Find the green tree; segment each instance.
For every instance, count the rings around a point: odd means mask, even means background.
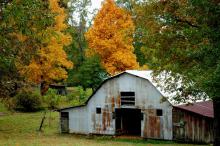
[[[89,6],[91,6],[91,0],[74,0],[72,1],[71,1],[69,5],[70,5],[68,9],[69,9],[69,22],[70,22],[72,27],[70,29],[72,35],[74,39],[74,40],[69,50],[72,50],[76,52],[75,56],[71,56],[71,57],[74,61],[77,67],[83,63],[85,57],[84,54],[86,47],[87,49],[87,45],[84,34],[87,30],[88,26],[87,25],[88,22]],[[76,17],[76,14],[78,14],[78,17]]]
[[[220,40],[219,42],[220,34],[220,9],[218,1],[202,0],[204,1],[192,0],[183,0],[177,1],[173,0],[169,1],[165,0],[161,1],[153,1],[143,2],[139,7],[139,12],[136,20],[145,30],[145,34],[142,39],[145,45],[142,47],[142,51],[149,60],[150,64],[147,64],[158,73],[163,72],[164,75],[165,71],[170,77],[166,79],[167,85],[165,89],[178,92],[180,94],[174,99],[181,102],[189,100],[196,100],[206,95],[213,100],[214,108],[214,146],[220,145],[220,113],[220,108],[218,108],[220,105]],[[178,85],[178,80],[182,82],[182,86]]]
[[[72,44],[68,47],[66,49],[69,59],[73,62],[74,62],[74,68],[68,71],[69,75],[67,82],[72,85],[78,85],[79,82],[78,81],[77,76],[79,68],[83,63],[86,60],[85,55],[85,51],[87,48],[87,43],[84,35],[88,28],[88,20],[89,22],[88,14],[90,13],[89,10],[89,6],[91,5],[91,1],[89,0],[71,0],[68,8],[69,12],[69,21],[71,25],[71,27],[69,27],[68,31],[71,35],[73,39]]]
[[[141,10],[140,8],[141,0],[116,0],[117,5],[122,8],[126,9],[131,15],[134,23],[135,25],[134,38],[133,40],[134,52],[137,57],[137,61],[139,62],[140,66],[142,66],[149,62],[148,61],[144,54],[143,54],[141,50],[142,46],[144,46],[144,42],[142,40],[145,30],[145,28],[137,21],[139,16],[139,11]]]
[[[96,56],[91,57],[87,58],[86,59],[83,63],[79,68],[79,70],[77,74],[77,78],[79,82],[79,83],[84,89],[85,90],[87,88],[92,88],[93,91],[95,91],[100,84],[108,77],[106,72],[104,68],[102,67],[100,63],[100,59]]]

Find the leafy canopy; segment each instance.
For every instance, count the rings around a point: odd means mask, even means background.
[[[67,73],[65,69],[69,69],[73,66],[72,62],[71,62],[67,60],[67,56],[63,48],[65,46],[69,45],[71,42],[71,37],[67,34],[63,33],[67,27],[65,23],[66,15],[65,10],[59,6],[59,0],[49,0],[49,9],[54,19],[54,24],[41,31],[37,33],[37,37],[39,37],[41,42],[37,50],[35,55],[31,56],[30,61],[31,62],[24,65],[23,63],[17,64],[17,66],[22,74],[26,76],[29,80],[36,83],[40,83],[45,82],[50,83],[50,82],[62,80],[67,78]]]
[[[133,53],[134,49],[132,44],[133,42],[134,25],[130,15],[123,9],[118,7],[113,0],[107,0],[103,3],[102,7],[94,19],[94,23],[91,27],[86,34],[86,38],[88,42],[89,48],[86,55],[91,56],[95,54],[100,55],[101,63],[107,71],[108,73],[113,74],[123,71],[127,69],[137,69],[140,65],[137,63],[135,54]]]
[[[46,29],[49,25],[50,27],[53,23],[53,16],[49,11],[47,2],[39,0],[24,0],[20,1],[14,0],[6,0],[0,2],[0,62],[0,82],[1,88],[0,94],[6,97],[10,95],[16,90],[18,82],[22,81],[19,74],[16,65],[20,59],[24,65],[25,64],[29,63],[31,56],[33,56],[42,44],[41,39],[43,36],[40,37],[39,33]]]
[[[141,3],[138,8],[140,10],[138,14],[137,20],[140,26],[146,30],[141,40],[146,45],[142,47],[142,51],[149,60],[149,66],[153,69],[159,72],[166,71],[172,75],[176,79],[180,79],[183,83],[181,87],[176,86],[177,82],[171,82],[170,78],[167,78],[167,90],[180,91],[181,95],[175,100],[181,101],[192,100],[193,98],[197,99],[205,95],[199,93],[205,92],[209,97],[213,98],[220,97],[220,81],[219,83],[220,75],[220,53],[219,49],[220,43],[218,38],[220,37],[220,23],[219,19],[220,15],[219,7],[215,1],[204,0],[202,1],[193,0],[191,1],[187,0],[175,1],[174,0],[168,1],[167,0],[161,1],[152,1]]]

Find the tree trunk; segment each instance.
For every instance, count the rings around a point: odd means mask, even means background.
[[[47,82],[43,81],[41,83],[40,91],[42,96],[45,95],[49,88],[49,84]]]
[[[215,98],[214,100],[213,98],[214,113],[214,130],[213,128],[214,132],[213,130],[214,134],[214,141],[213,146],[220,146],[220,98]]]

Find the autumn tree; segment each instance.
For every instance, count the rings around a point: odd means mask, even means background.
[[[60,8],[58,0],[40,1],[36,1],[32,0],[35,5],[31,6],[29,1],[15,1],[10,5],[8,7],[8,11],[4,14],[8,15],[7,21],[11,26],[13,30],[8,35],[14,38],[19,45],[14,45],[12,50],[16,49],[16,56],[12,56],[16,59],[16,67],[19,71],[27,80],[32,82],[41,84],[42,94],[46,93],[47,87],[51,82],[63,80],[67,78],[67,74],[66,69],[71,68],[73,64],[67,60],[67,56],[63,48],[63,47],[71,43],[71,37],[63,32],[68,27],[65,23],[66,16],[64,8]],[[10,14],[10,10],[17,11],[17,14],[14,13]]]
[[[42,38],[37,35],[48,27],[52,25],[53,21],[52,16],[50,12],[47,8],[48,5],[46,1],[32,0],[24,0],[20,1],[12,0],[5,0],[0,2],[0,44],[0,82],[1,86],[0,90],[0,94],[6,97],[11,95],[11,92],[14,92],[18,86],[23,80],[19,74],[16,65],[18,58],[22,58],[22,61],[26,63],[30,61],[30,56],[33,55],[38,48],[42,44],[40,40]]]
[[[128,12],[123,9],[118,7],[113,0],[104,0],[102,7],[94,19],[94,23],[91,27],[86,34],[86,38],[88,42],[89,48],[86,55],[91,56],[97,54],[100,56],[102,64],[109,74],[114,74],[123,71],[127,69],[137,69],[139,65],[136,60],[136,57],[133,52],[134,50],[132,43],[133,43],[134,24],[133,23],[131,17]]]
[[[50,32],[49,33],[49,39],[47,38],[43,41],[48,45],[41,47],[38,53],[39,55],[31,61],[31,63],[25,68],[24,73],[29,73],[27,74],[29,78],[29,79],[37,83],[41,83],[43,89],[44,89],[44,84],[47,85],[52,82],[55,81],[63,80],[67,78],[67,71],[64,69],[69,69],[73,66],[72,62],[71,62],[67,60],[67,56],[63,48],[65,46],[69,45],[71,41],[71,37],[63,32],[67,27],[65,23],[66,16],[64,8],[61,8],[59,5],[58,0],[49,0],[49,7],[52,13],[52,14],[56,14],[54,18],[55,22],[54,26],[50,27],[48,27],[46,31]],[[35,76],[33,76],[33,73],[35,73]],[[47,91],[43,91],[42,94]]]
[[[165,71],[168,75],[166,79],[167,86],[164,86],[166,90],[174,91],[180,93],[174,100],[181,102],[197,100],[205,96],[213,100],[214,108],[214,146],[220,146],[220,113],[220,91],[220,42],[218,38],[220,37],[220,9],[218,1],[202,0],[204,1],[184,0],[177,1],[173,0],[170,1],[166,0],[156,1],[150,0],[152,1],[142,2],[139,6],[139,13],[136,19],[142,27],[146,35],[141,38],[145,45],[141,49],[150,62],[150,67],[158,74]],[[178,82],[180,78],[182,83],[179,87]],[[177,82],[172,82],[173,78]]]

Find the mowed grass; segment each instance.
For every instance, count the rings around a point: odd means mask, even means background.
[[[138,139],[115,138],[111,137],[101,136],[87,136],[68,134],[60,134],[58,129],[59,125],[59,112],[48,112],[44,123],[43,132],[38,131],[43,114],[43,112],[38,112],[36,113],[7,113],[6,115],[0,116],[0,146],[116,146],[173,146],[194,146],[191,144],[177,144],[173,142],[165,141],[146,140]]]

